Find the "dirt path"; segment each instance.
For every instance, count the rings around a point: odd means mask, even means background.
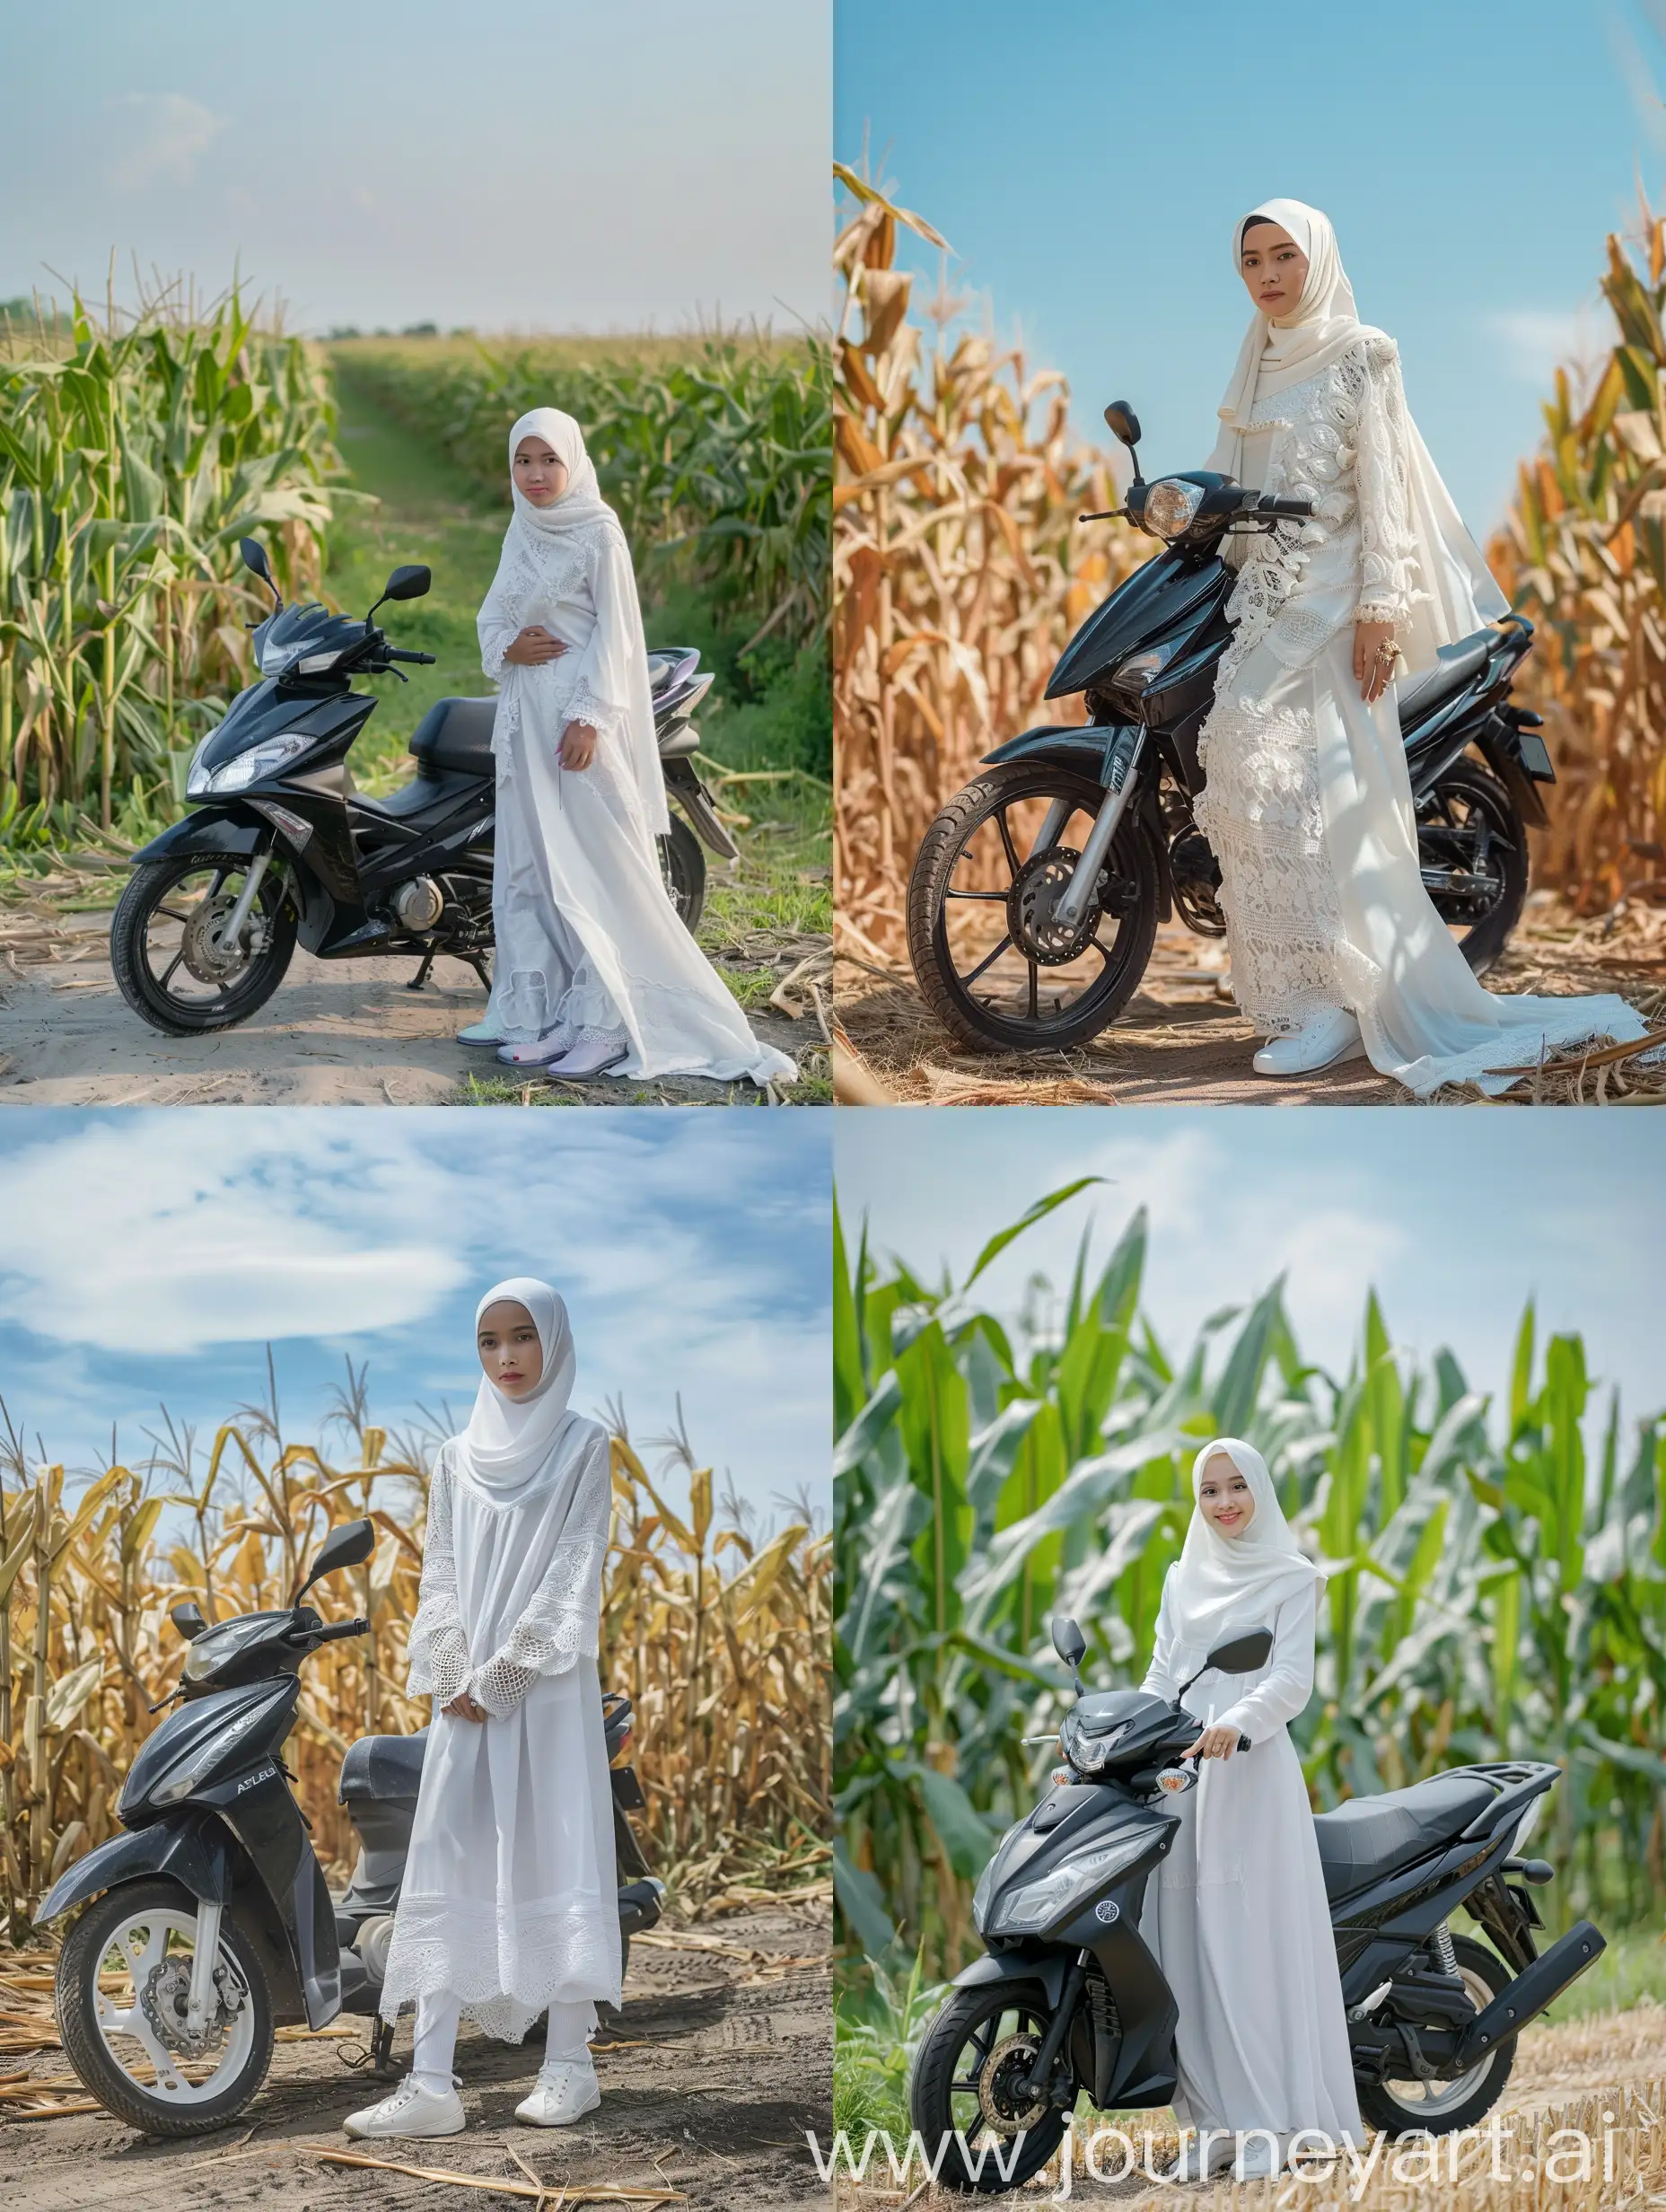
[[[61,915],[39,897],[26,908],[13,906],[0,923],[0,1106],[240,1104],[428,1105],[474,1102],[543,1103],[762,1102],[750,1083],[726,1084],[693,1077],[530,1085],[514,1080],[491,1051],[458,1045],[455,1032],[484,1010],[485,992],[471,970],[443,959],[420,995],[406,989],[416,962],[380,960],[320,962],[298,949],[285,983],[266,1007],[240,1028],[197,1039],[168,1038],[137,1019],[117,991],[108,954],[109,910]],[[748,979],[758,998],[802,960],[809,940],[760,933],[758,942],[718,964]],[[759,1003],[748,1007],[754,1031],[804,1062],[813,1093],[821,1040],[809,1000],[797,1020]]]
[[[1197,937],[1177,923],[1162,927],[1144,983],[1121,1018],[1086,1048],[1031,1059],[1007,1054],[975,1055],[958,1049],[930,1016],[907,969],[845,939],[839,957],[837,1009],[846,1034],[874,1079],[899,1102],[942,1104],[1015,1103],[1365,1105],[1415,1102],[1362,1058],[1308,1077],[1274,1081],[1256,1075],[1250,1064],[1256,1040],[1232,1000],[1223,943]],[[1491,990],[1559,993],[1619,992],[1655,1027],[1666,1027],[1666,908],[1631,902],[1598,919],[1579,923],[1547,895],[1535,895],[1510,950],[1486,979]],[[1648,1074],[1622,1069],[1585,1073],[1583,1095],[1645,1094],[1666,1102],[1666,1068]],[[1572,1102],[1582,1087],[1577,1067],[1539,1080],[1538,1102]],[[1534,1086],[1526,1081],[1512,1098],[1530,1103]],[[1479,1098],[1472,1087],[1442,1100]]]
[[[810,2159],[804,2132],[830,2127],[830,1983],[824,1965],[827,1918],[778,1908],[724,1918],[696,1935],[728,1946],[723,1952],[681,1947],[675,1929],[634,1944],[623,2012],[597,2061],[604,2097],[600,2111],[560,2132],[516,2123],[513,2109],[530,2086],[540,2052],[487,2042],[466,2028],[458,2047],[468,2131],[436,2142],[368,2146],[378,2157],[525,2183],[509,2154],[511,2146],[551,2189],[549,2208],[583,2183],[676,2191],[688,2212],[818,2212],[829,2202]],[[355,2148],[339,2131],[339,2119],[379,2093],[343,2061],[355,2041],[316,2040],[279,2044],[266,2087],[237,2124],[177,2146],[145,2139],[101,2113],[8,2123],[0,2101],[0,2199],[11,2212],[224,2212],[260,2204],[328,2212],[372,2208],[504,2206],[507,2196],[322,2162],[306,2147]],[[53,2050],[33,2058],[36,2076],[62,2078],[63,2055]],[[396,2047],[396,2062],[408,2061],[408,2028]]]

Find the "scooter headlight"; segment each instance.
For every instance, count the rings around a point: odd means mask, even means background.
[[[1142,1830],[1117,1842],[1072,1858],[1054,1871],[1012,1892],[997,1904],[984,1933],[998,1936],[1017,1936],[1036,1933],[1070,1918],[1115,1875],[1129,1867],[1151,1847],[1152,1836]]]
[[[1178,478],[1162,478],[1147,487],[1142,520],[1146,531],[1170,541],[1183,534],[1194,520],[1204,496],[1204,487]]]
[[[289,761],[307,750],[318,742],[315,735],[301,733],[289,733],[265,740],[201,777],[199,790],[188,782],[188,795],[206,796],[240,791],[278,772]]]

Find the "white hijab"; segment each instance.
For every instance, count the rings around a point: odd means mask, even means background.
[[[1342,265],[1334,227],[1324,213],[1295,199],[1274,198],[1262,203],[1239,222],[1233,233],[1233,272],[1241,276],[1244,233],[1253,222],[1272,221],[1288,233],[1307,256],[1309,268],[1295,313],[1278,323],[1255,312],[1220,408],[1221,433],[1208,467],[1235,478],[1241,461],[1241,438],[1257,399],[1271,397],[1330,367],[1361,338],[1382,339],[1384,334],[1360,321],[1351,284]],[[1418,575],[1413,604],[1399,640],[1405,656],[1404,675],[1417,674],[1433,664],[1439,648],[1469,636],[1508,612],[1509,605],[1462,521],[1407,407],[1404,412],[1408,487]]]
[[[475,1327],[493,1304],[510,1301],[524,1308],[537,1330],[542,1357],[541,1375],[532,1391],[519,1400],[510,1399],[483,1373],[469,1424],[457,1441],[464,1471],[474,1485],[498,1503],[517,1502],[544,1491],[576,1466],[590,1424],[569,1407],[576,1361],[566,1304],[551,1286],[535,1278],[510,1278],[490,1288],[477,1306]]]
[[[1166,1593],[1178,1640],[1199,1658],[1231,1632],[1273,1626],[1272,1611],[1283,1599],[1314,1583],[1321,1593],[1328,1576],[1305,1557],[1286,1521],[1264,1458],[1253,1447],[1237,1438],[1217,1438],[1204,1447],[1193,1462],[1192,1480],[1195,1505],[1179,1558],[1171,1571]],[[1236,1537],[1224,1536],[1210,1523],[1197,1502],[1206,1469],[1217,1458],[1224,1458],[1245,1477],[1255,1505],[1250,1523]]]
[[[522,594],[514,581],[524,553],[535,577],[546,575],[545,560],[565,540],[601,523],[604,530],[601,581],[596,595],[597,629],[583,651],[584,680],[592,697],[625,711],[622,767],[633,781],[649,834],[662,837],[671,826],[660,759],[644,628],[630,550],[617,514],[601,495],[597,475],[577,420],[559,409],[543,406],[521,416],[509,431],[508,455],[513,513],[506,531],[498,570],[481,611],[483,619],[495,604],[508,619],[522,620]],[[521,441],[529,436],[543,438],[567,469],[567,483],[558,498],[541,508],[528,499],[514,481],[514,458]]]

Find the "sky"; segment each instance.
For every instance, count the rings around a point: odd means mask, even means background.
[[[821,318],[828,303],[830,0],[712,0],[696,12],[673,0],[600,7],[575,0],[503,0],[465,10],[448,0],[401,0],[397,9],[289,0],[277,10],[203,0],[57,0],[5,9],[5,127],[0,134],[0,299],[76,278],[102,298],[113,248],[118,298],[132,294],[131,268],[189,273],[212,295],[240,268],[255,291],[287,299],[291,327],[319,332],[338,325],[610,331],[767,319],[783,329]]]
[[[1627,1418],[1666,1409],[1666,1349],[1659,1328],[1661,1253],[1666,1247],[1666,1184],[1660,1174],[1660,1129],[1648,1114],[1574,1115],[1548,1110],[1180,1109],[1126,1111],[1022,1107],[967,1110],[871,1110],[836,1116],[836,1176],[847,1241],[865,1213],[872,1243],[934,1280],[941,1262],[960,1280],[986,1241],[1039,1198],[1085,1174],[1108,1178],[1012,1243],[978,1282],[992,1310],[1015,1314],[1034,1270],[1066,1290],[1078,1240],[1090,1223],[1101,1265],[1136,1204],[1151,1209],[1144,1307],[1169,1351],[1188,1349],[1205,1319],[1224,1304],[1247,1303],[1285,1272],[1287,1309],[1305,1357],[1344,1375],[1360,1335],[1368,1289],[1376,1286],[1393,1342],[1426,1362],[1442,1345],[1451,1348],[1474,1388],[1503,1393],[1523,1305],[1536,1300],[1540,1347],[1553,1330],[1583,1333],[1589,1373],[1619,1387]]]
[[[479,1381],[472,1330],[478,1297],[504,1277],[527,1273],[552,1282],[568,1301],[578,1363],[573,1404],[593,1415],[619,1400],[640,1449],[682,1415],[695,1451],[767,1523],[785,1518],[778,1501],[807,1491],[824,1525],[829,1510],[829,1145],[825,1115],[592,1109],[576,1116],[302,1109],[33,1110],[0,1119],[0,1396],[29,1444],[74,1470],[104,1465],[113,1423],[126,1464],[143,1460],[162,1405],[210,1442],[217,1424],[266,1392],[266,1344],[272,1343],[285,1435],[312,1442],[347,1358],[368,1361],[372,1417],[391,1429],[448,1406],[461,1426]]]
[[[1234,220],[1267,196],[1299,198],[1331,215],[1363,316],[1399,339],[1409,399],[1430,449],[1473,531],[1485,531],[1504,514],[1518,459],[1537,444],[1553,364],[1583,348],[1600,352],[1608,320],[1597,289],[1607,232],[1635,219],[1637,176],[1660,198],[1666,167],[1666,0],[1518,0],[1505,12],[1467,0],[1398,0],[1391,12],[1315,0],[1063,1],[1018,13],[993,0],[836,0],[835,153],[882,176],[951,242],[950,285],[1004,338],[1022,333],[1032,364],[1066,373],[1080,431],[1106,443],[1100,410],[1113,397],[1132,400],[1142,419],[1145,473],[1199,466],[1214,443],[1217,409],[1250,312],[1230,259]],[[940,256],[910,238],[905,257],[936,286]]]

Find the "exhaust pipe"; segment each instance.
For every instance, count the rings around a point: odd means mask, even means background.
[[[1453,2058],[1460,2072],[1477,2063],[1498,2041],[1516,2033],[1547,2007],[1606,1947],[1606,1939],[1589,1920],[1580,1920],[1526,1969],[1475,2020],[1459,2040]]]

